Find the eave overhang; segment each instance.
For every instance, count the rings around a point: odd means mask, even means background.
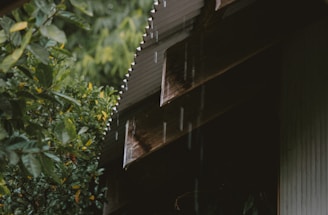
[[[175,1],[163,0],[154,6],[142,44],[137,48],[135,61],[132,65],[122,86],[121,99],[116,112],[110,120],[107,134],[105,138],[106,146],[103,153],[102,163],[105,164],[116,159],[121,159],[124,153],[123,167],[127,167],[134,162],[170,143],[230,109],[261,91],[266,78],[260,73],[252,73],[252,68],[257,66],[251,61],[267,52],[303,26],[315,19],[322,14],[322,1],[316,1],[310,5],[304,1],[262,1],[250,0],[228,1],[208,1],[192,0]],[[179,71],[168,72],[165,60],[170,49],[181,47],[187,47],[186,52],[188,56],[192,56],[198,63],[196,74],[193,80],[186,84],[186,80],[177,79]],[[175,93],[165,95],[165,84],[172,80],[173,86],[168,87]],[[241,75],[236,76],[224,75],[225,73],[232,74],[237,72]],[[245,83],[241,80],[251,80]]]

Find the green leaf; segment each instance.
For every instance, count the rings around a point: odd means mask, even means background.
[[[28,30],[24,36],[21,43],[21,48],[23,49],[27,48],[26,47],[29,43],[32,37],[33,31],[32,27],[31,29]]]
[[[4,30],[0,30],[0,44],[5,42],[7,39],[6,35]]]
[[[0,123],[0,141],[8,137],[8,133],[7,132]]]
[[[10,38],[11,42],[15,47],[19,47],[19,46],[22,42],[22,38],[20,33],[18,32],[14,32],[10,34]]]
[[[77,16],[76,14],[66,11],[58,11],[58,16],[71,23],[81,28],[86,30],[90,30],[90,26],[89,23],[85,22],[87,21],[83,19],[82,18]]]
[[[12,165],[16,165],[19,161],[19,157],[15,151],[9,151],[8,153],[9,163]]]
[[[56,26],[51,24],[51,25],[42,26],[40,29],[41,34],[44,36],[54,40],[60,43],[66,43],[67,40],[66,37],[65,33]]]
[[[33,77],[30,71],[24,67],[22,66],[18,66],[18,69],[23,72],[26,76],[33,80]]]
[[[57,183],[60,184],[60,180],[58,176],[55,173],[55,165],[52,159],[49,158],[45,156],[41,156],[40,159],[40,160],[42,167],[43,174],[44,173]]]
[[[76,0],[70,0],[71,4],[76,8],[82,12],[89,16],[93,16],[93,13],[91,5],[84,1]]]
[[[42,86],[47,88],[51,86],[53,82],[53,74],[52,67],[49,66],[44,64],[39,64],[36,70],[36,72],[35,74],[39,82]]]
[[[59,157],[53,154],[46,152],[43,153],[43,154],[48,157],[57,162],[60,162],[61,161]]]
[[[10,27],[14,24],[15,24],[14,20],[13,20],[10,18],[6,16],[2,17],[4,18],[0,18],[0,25],[4,31],[6,36],[7,36],[8,39],[10,35]]]
[[[84,126],[79,130],[78,135],[80,135],[86,132],[86,130],[87,132],[89,128],[85,126]]]
[[[53,92],[53,94],[54,94],[71,102],[79,106],[81,106],[81,105],[80,101],[77,100],[64,94],[57,92]]]
[[[66,49],[62,48],[60,48],[53,46],[52,49],[51,53],[53,54],[51,55],[60,55],[60,54],[71,57],[72,55],[72,53]]]
[[[56,138],[64,144],[66,144],[76,138],[76,130],[75,126],[72,121],[68,118],[64,118],[63,120],[58,123],[57,124],[54,130]]]
[[[46,49],[40,45],[36,43],[34,43],[29,45],[28,44],[27,48],[36,58],[38,60],[44,64],[46,64],[47,65],[49,61],[49,54],[47,50],[48,49]]]
[[[38,177],[40,175],[41,171],[41,166],[39,160],[32,154],[25,154],[27,155],[22,155],[21,159],[25,167],[34,177]]]
[[[55,9],[55,4],[50,1],[40,0],[34,0],[34,2],[38,9],[40,9],[43,13],[48,15],[52,13],[51,12]]]

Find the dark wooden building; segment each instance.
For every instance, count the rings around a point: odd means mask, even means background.
[[[2,16],[8,13],[12,10],[19,7],[25,3],[29,1],[30,0],[1,0],[0,3],[0,16]]]
[[[328,211],[328,11],[326,2],[322,0],[305,1],[301,0],[274,1],[267,0],[160,0],[151,12],[143,41],[136,51],[135,60],[122,84],[121,99],[116,112],[110,119],[102,161],[107,171],[102,181],[108,185],[108,202],[102,214],[135,214],[152,215],[189,214],[205,215],[212,214],[235,215],[263,214],[300,215],[304,214],[326,215]]]

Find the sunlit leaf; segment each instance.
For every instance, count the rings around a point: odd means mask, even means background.
[[[7,56],[0,65],[0,70],[4,71],[2,72],[7,72],[19,59],[22,55],[27,45],[31,39],[32,35],[32,31],[30,29],[24,36],[22,42],[21,47],[15,50],[14,51],[12,54]]]
[[[20,49],[16,49],[12,54],[7,56],[0,65],[0,70],[3,70],[1,71],[6,72],[16,63],[23,53],[23,49],[19,48]]]
[[[76,8],[82,12],[89,16],[93,16],[93,12],[91,6],[92,5],[89,5],[86,1],[74,0],[70,0],[71,4]]]
[[[25,154],[27,155],[22,155],[21,160],[25,167],[34,177],[38,177],[41,172],[41,166],[39,160],[32,154]]]
[[[36,43],[35,43],[28,45],[27,48],[36,58],[38,60],[44,64],[48,64],[49,60],[49,54],[47,50],[48,49],[46,49],[40,45]]]
[[[5,195],[10,194],[10,191],[6,185],[6,183],[2,175],[0,173],[0,193],[1,195]]]
[[[85,20],[80,17],[79,18],[76,14],[66,11],[59,11],[58,13],[59,17],[60,17],[69,22],[81,28],[86,30],[90,30],[90,26],[88,22]]]
[[[80,196],[81,190],[77,190],[77,191],[74,196],[75,202],[78,203],[79,203],[80,199]]]
[[[24,21],[20,22],[18,22],[11,26],[11,28],[9,30],[11,33],[23,30],[27,28],[28,24],[28,22]]]
[[[54,40],[60,43],[66,43],[67,40],[66,37],[65,33],[56,26],[51,24],[51,25],[42,26],[40,29],[41,34],[44,36]]]

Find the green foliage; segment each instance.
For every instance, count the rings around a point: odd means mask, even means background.
[[[71,78],[72,69],[78,64],[72,52],[64,48],[64,43],[68,42],[69,38],[60,24],[62,20],[67,21],[84,30],[89,29],[89,25],[81,16],[65,9],[75,6],[78,10],[88,14],[88,8],[84,8],[78,1],[68,1],[34,0],[14,11],[11,15],[0,18],[0,161],[0,214],[92,214],[95,208],[101,208],[104,201],[105,188],[99,187],[99,177],[104,171],[98,167],[99,157],[102,147],[103,130],[105,126],[112,108],[116,102],[116,93],[114,89],[109,87],[93,87],[91,83]]]
[[[67,30],[68,43],[67,47],[74,50],[74,56],[78,60],[73,69],[76,79],[82,78],[92,82],[98,85],[104,85],[119,86],[123,77],[128,70],[133,60],[136,48],[139,46],[147,23],[148,14],[154,1],[154,0],[109,1],[103,0],[86,0],[82,1],[74,0],[69,1],[77,8],[73,9],[78,16],[88,15],[84,18],[91,24],[91,30],[87,32],[71,25],[63,20],[57,23]]]

